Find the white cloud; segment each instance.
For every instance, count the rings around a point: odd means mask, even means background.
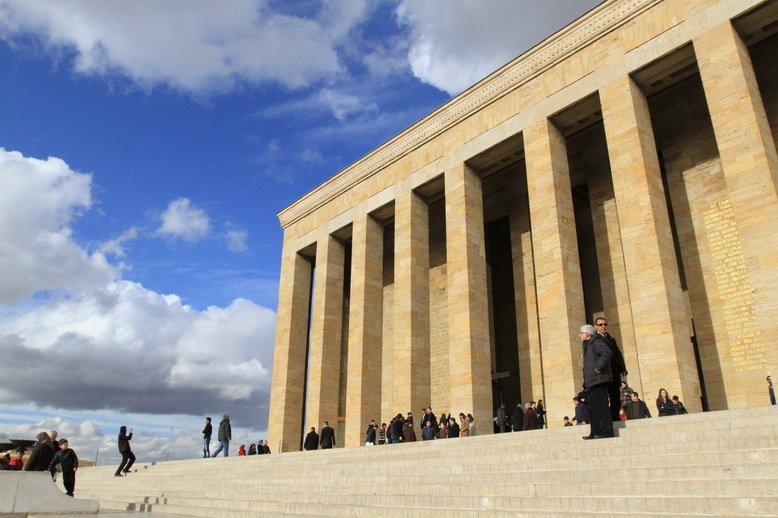
[[[131,227],[115,238],[111,239],[100,244],[98,251],[105,255],[113,255],[114,257],[121,258],[125,256],[124,243],[138,238],[139,232],[136,227]]]
[[[209,409],[218,408],[242,415],[266,405],[269,389],[275,312],[240,298],[225,308],[212,306],[200,312],[186,305],[176,295],[162,295],[130,281],[115,281],[102,288],[63,300],[55,301],[0,322],[0,346],[9,359],[0,364],[0,376],[8,390],[0,402],[28,401],[57,408],[111,409],[130,412],[202,414]],[[265,417],[257,415],[255,425]]]
[[[178,237],[190,242],[195,242],[205,237],[210,229],[210,220],[206,213],[202,210],[193,206],[188,198],[180,198],[170,202],[166,210],[161,214],[162,225],[155,231],[159,235],[170,237]]]
[[[113,2],[38,0],[0,0],[0,38],[18,42],[31,33],[49,50],[73,52],[73,67],[78,73],[102,75],[121,74],[144,88],[165,85],[184,92],[199,93],[228,90],[241,82],[274,82],[290,88],[302,87],[341,73],[343,68],[338,55],[338,46],[350,31],[366,14],[366,0],[344,0],[328,2],[309,18],[277,12],[268,0],[232,0],[226,3],[207,0],[184,0]]]
[[[229,250],[236,253],[241,253],[247,251],[248,247],[247,240],[248,242],[248,234],[246,230],[240,229],[233,229],[225,232],[225,237]]]
[[[134,282],[118,279],[118,273],[102,253],[87,254],[72,237],[71,220],[91,206],[91,176],[72,171],[61,159],[38,160],[0,149],[0,288],[0,314],[0,380],[0,404],[25,403],[56,410],[108,409],[124,413],[201,415],[218,412],[231,414],[253,429],[262,429],[266,420],[275,319],[275,312],[239,297],[226,307],[211,306],[201,312],[187,305],[177,295],[159,293]],[[159,232],[192,240],[208,232],[208,217],[184,198],[170,203]],[[122,244],[139,233],[133,228],[100,246],[105,254],[122,255]],[[60,290],[64,296],[38,300],[31,298],[36,292]],[[87,424],[79,431],[68,429],[68,433],[88,435],[95,431]]]
[[[93,288],[104,285],[118,276],[116,269],[108,263],[104,255],[98,252],[89,254],[74,241],[71,224],[74,217],[91,206],[91,176],[73,171],[65,162],[57,158],[42,160],[24,157],[21,153],[0,148],[0,273],[0,303],[10,304],[19,302],[42,290],[50,291]]]
[[[450,0],[442,9],[439,3],[426,0],[402,0],[397,8],[398,21],[410,31],[410,45],[407,57],[414,75],[422,81],[453,95],[461,91],[519,55],[595,5],[602,0],[556,0],[548,2],[533,0],[491,0],[487,3],[473,0]]]

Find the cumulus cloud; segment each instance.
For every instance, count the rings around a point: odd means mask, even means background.
[[[42,290],[88,289],[101,286],[118,277],[117,271],[100,252],[88,253],[75,242],[71,225],[74,218],[92,205],[90,175],[74,171],[63,161],[57,158],[42,160],[25,157],[21,153],[0,148],[0,272],[0,303],[11,304],[19,302]]]
[[[195,242],[205,237],[210,229],[210,220],[205,211],[194,206],[188,198],[180,198],[170,202],[167,208],[161,215],[161,224],[156,233],[163,236],[181,238],[189,242]]]
[[[227,231],[224,236],[230,251],[237,253],[242,253],[248,250],[248,231],[241,229],[233,229]]]
[[[402,0],[396,10],[398,20],[409,32],[410,39],[407,58],[414,75],[422,81],[453,95],[461,91],[519,55],[567,23],[602,1],[600,0],[556,0],[552,2],[541,2],[530,0],[491,0],[486,8],[483,2],[468,0],[447,1],[444,9],[438,3],[425,0]]]
[[[257,409],[265,406],[268,398],[275,313],[246,300],[238,299],[225,308],[210,307],[203,311],[193,310],[174,295],[162,295],[130,281],[115,281],[101,289],[47,304],[0,323],[0,346],[6,359],[0,366],[0,376],[7,390],[0,398],[1,402],[30,401],[38,405],[69,409],[110,409],[127,412],[202,414],[210,408],[241,415],[254,414],[257,429],[264,423],[264,414]]]
[[[258,83],[271,82],[291,88],[302,87],[339,74],[344,70],[337,49],[350,30],[362,20],[367,10],[366,0],[342,0],[326,2],[323,7],[307,16],[287,14],[266,0],[233,0],[227,3],[208,0],[185,0],[114,2],[39,0],[1,0],[0,38],[17,44],[32,36],[45,48],[60,54],[64,51],[73,57],[73,67],[78,73],[97,75],[121,74],[144,88],[165,85],[181,91],[196,93],[228,90],[242,82]]]
[[[137,239],[139,235],[138,227],[131,227],[115,238],[111,239],[100,244],[98,251],[106,256],[111,255],[117,258],[121,258],[125,256],[124,243]]]

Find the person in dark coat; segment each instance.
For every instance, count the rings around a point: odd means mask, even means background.
[[[303,446],[304,450],[317,450],[319,442],[319,436],[316,431],[315,427],[311,427],[310,432],[306,435]]]
[[[639,394],[633,391],[630,395],[631,399],[630,403],[626,406],[626,412],[627,420],[647,418],[651,418],[650,412],[645,402],[639,399]]]
[[[329,449],[333,448],[336,444],[336,442],[333,428],[330,427],[328,421],[324,421],[324,426],[321,430],[320,439],[320,445],[322,449]]]
[[[403,432],[404,424],[402,416],[399,412],[390,425],[392,431],[392,435],[390,443],[400,443],[403,439]]]
[[[371,446],[375,445],[376,441],[376,428],[377,426],[374,420],[371,420],[366,430],[365,446]]]
[[[685,407],[676,394],[672,398],[673,404],[675,405],[676,409],[676,414],[679,415],[688,414],[688,412],[685,408]]]
[[[63,438],[58,442],[60,449],[55,455],[50,463],[48,470],[54,479],[54,476],[57,464],[61,465],[63,484],[67,495],[73,497],[75,484],[75,475],[78,468],[78,458],[74,450],[70,449],[67,440]]]
[[[507,421],[506,420],[506,416],[505,403],[501,402],[497,410],[496,415],[496,433],[505,433],[507,430],[506,425]]]
[[[539,399],[536,406],[537,424],[537,429],[541,429],[545,427],[545,418],[546,412],[543,403],[542,399]]]
[[[203,437],[203,458],[208,458],[210,455],[210,450],[209,446],[211,441],[212,431],[211,417],[205,417],[205,426],[202,431]]]
[[[49,435],[45,432],[41,432],[36,435],[37,442],[32,450],[29,459],[22,469],[25,471],[46,471],[51,461],[58,450],[58,446],[54,442],[50,440]]]
[[[454,417],[449,418],[449,424],[447,434],[447,438],[460,438],[460,427]]]
[[[403,442],[415,442],[417,439],[415,432],[413,428],[413,419],[410,415],[405,421],[403,425],[402,432]]]
[[[776,397],[773,384],[772,379],[770,375],[766,376],[766,380],[768,387],[768,395],[771,405],[776,405]]]
[[[574,403],[575,411],[574,421],[576,422],[576,425],[589,424],[590,420],[588,408],[586,404],[585,396],[581,393],[573,399]]]
[[[537,416],[536,411],[534,407],[535,401],[530,402],[526,403],[522,426],[524,431],[537,429]]]
[[[612,354],[611,349],[604,339],[595,330],[592,325],[583,325],[579,330],[579,337],[582,341],[583,353],[583,371],[584,387],[588,395],[587,405],[590,413],[590,434],[583,439],[590,439],[608,438],[614,436],[608,396],[609,385],[613,379],[611,358]]]
[[[610,349],[611,353],[611,366],[612,380],[608,386],[608,392],[610,403],[609,407],[612,421],[619,421],[619,411],[621,407],[621,375],[625,376],[628,374],[622,352],[620,350],[615,339],[607,331],[607,319],[603,317],[597,317],[594,326],[598,335],[603,339]]]
[[[523,406],[521,402],[516,404],[513,413],[512,426],[512,430],[515,432],[522,431],[523,427],[523,423],[524,413]]]
[[[658,394],[656,402],[659,417],[669,416],[673,415],[677,415],[677,409],[675,405],[670,397],[668,393],[664,388],[660,388]]]
[[[129,441],[133,438],[132,429],[129,429],[129,433],[127,433],[127,426],[121,426],[118,438],[118,447],[119,451],[122,456],[122,460],[115,474],[118,477],[130,472],[130,470],[136,459],[136,458],[131,449]]]
[[[223,449],[225,458],[229,456],[229,443],[231,440],[231,425],[229,415],[224,415],[219,425],[217,438],[219,442],[219,446],[215,452],[210,457],[216,457]]]

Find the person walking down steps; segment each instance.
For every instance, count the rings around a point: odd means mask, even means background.
[[[119,451],[122,456],[122,460],[115,474],[116,477],[119,477],[130,472],[132,466],[136,459],[135,455],[131,452],[130,441],[133,436],[131,427],[128,434],[126,426],[121,426],[118,438],[118,447]]]

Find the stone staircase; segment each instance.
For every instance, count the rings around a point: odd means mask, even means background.
[[[114,466],[80,469],[76,492],[79,497],[100,500],[102,509],[123,509],[219,518],[239,518],[260,516],[355,517],[367,516],[426,517],[442,513],[448,517],[593,516],[778,516],[778,407],[763,407],[619,423],[616,438],[583,442],[588,426],[381,446],[255,456],[135,464],[139,471],[121,479],[113,477]]]

